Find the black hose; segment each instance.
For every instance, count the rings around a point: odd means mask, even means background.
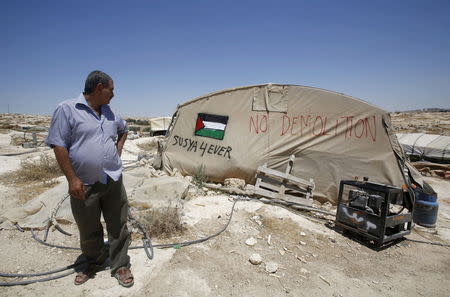
[[[33,230],[34,229],[30,229],[31,235],[32,233],[32,238],[36,240],[38,242],[46,246],[51,247],[64,249],[77,250],[81,250],[80,248],[74,247],[70,247],[58,245],[56,245],[45,242],[37,237]]]
[[[222,229],[215,233],[209,236],[195,240],[191,241],[187,241],[175,243],[165,244],[161,244],[153,245],[153,247],[160,248],[180,247],[200,243],[215,237],[219,235],[226,230],[230,223],[233,215],[236,202],[241,200],[243,199],[235,199],[231,211],[230,216],[226,224]],[[130,247],[130,249],[136,249],[144,247],[142,246],[132,246],[134,247]]]
[[[12,153],[0,154],[0,156],[16,156],[25,154],[32,153],[37,151],[37,148],[34,149],[29,151],[16,153]]]
[[[44,235],[43,240],[45,242],[47,241],[49,230],[51,225],[51,221],[50,220],[47,224]]]
[[[17,277],[34,277],[47,275],[56,273],[64,271],[69,269],[73,269],[77,267],[86,263],[88,261],[84,261],[69,265],[65,267],[49,271],[37,273],[23,274],[4,273],[0,273],[0,277],[12,278]]]
[[[405,237],[406,240],[418,243],[423,243],[433,245],[441,246],[446,247],[450,247],[450,244],[441,243],[437,242],[422,241],[420,240],[410,239]]]
[[[72,234],[64,230],[57,224],[56,223],[55,227],[58,231],[67,236],[72,236]]]
[[[65,273],[53,276],[50,277],[37,279],[24,281],[10,282],[0,282],[0,286],[11,286],[22,285],[26,285],[38,282],[43,282],[58,279],[69,275],[74,273],[76,269],[72,269],[72,270]]]
[[[148,258],[152,259],[154,255],[153,248],[160,248],[181,247],[203,242],[219,235],[226,230],[230,223],[234,212],[235,205],[237,201],[247,201],[251,199],[234,198],[234,202],[231,209],[230,216],[225,226],[217,232],[209,236],[191,241],[177,242],[179,243],[162,244],[152,245],[150,239],[140,223],[137,220],[130,216],[130,218],[136,223],[138,227],[144,235],[143,246],[133,246],[128,249],[135,249],[144,248]],[[0,277],[26,277],[47,275],[71,269],[73,269],[66,273],[46,278],[25,281],[13,282],[0,282],[0,286],[5,286],[26,285],[38,282],[42,282],[61,278],[69,275],[75,272],[76,267],[85,263],[84,261],[79,263],[73,264],[66,267],[51,271],[31,274],[10,274],[0,273]],[[80,248],[56,245],[45,242],[37,237],[33,231],[33,229],[30,229],[33,239],[46,246],[64,249],[80,250]],[[405,238],[408,240],[414,242],[450,247],[450,245],[436,242],[429,242]]]
[[[15,223],[14,225],[20,232],[24,232],[26,231],[22,229],[18,223]]]
[[[236,202],[242,199],[235,199],[231,211],[230,216],[225,226],[220,230],[212,235],[197,240],[166,244],[152,245],[150,239],[140,223],[138,221],[131,217],[137,224],[139,228],[144,235],[143,246],[133,246],[128,249],[133,249],[144,248],[148,258],[152,259],[154,255],[153,247],[162,248],[178,247],[185,246],[203,242],[219,235],[228,227],[231,221]],[[70,265],[69,266],[51,271],[31,274],[10,274],[0,273],[0,277],[29,277],[47,275],[71,269],[72,270],[65,273],[45,278],[24,281],[12,282],[0,282],[0,286],[7,286],[26,285],[38,282],[53,280],[67,276],[75,272],[76,267],[85,263],[84,261],[79,263]],[[79,250],[81,248],[70,247],[51,244],[44,241],[38,238],[32,229],[30,229],[33,239],[46,246],[64,249]]]
[[[149,237],[147,233],[141,223],[133,217],[130,211],[128,213],[128,217],[131,222],[138,228],[143,235],[144,236],[143,241],[143,247],[146,254],[149,259],[152,260],[154,256],[153,246]]]
[[[163,244],[150,245],[150,240],[148,237],[143,240],[148,240],[148,243],[144,243],[144,245],[136,246],[130,246],[129,249],[138,249],[145,248],[146,244],[148,244],[148,246],[152,250],[151,254],[153,254],[153,248],[167,248],[179,246],[180,247],[200,243],[215,237],[221,234],[229,225],[231,221],[233,214],[236,202],[243,199],[235,199],[231,211],[230,216],[226,224],[222,229],[215,233],[209,236],[195,240],[191,241],[187,241],[175,243]],[[30,229],[32,234],[32,238],[40,243],[49,247],[56,248],[76,250],[80,250],[80,248],[72,247],[57,245],[45,242],[44,242],[36,236],[32,229]]]

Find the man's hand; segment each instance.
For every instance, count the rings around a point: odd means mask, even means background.
[[[82,181],[78,178],[74,178],[70,180],[69,181],[69,194],[73,197],[81,200],[85,200],[85,194],[86,190],[84,185]]]

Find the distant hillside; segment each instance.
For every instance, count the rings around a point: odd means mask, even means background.
[[[429,112],[450,112],[450,109],[438,108],[426,108],[422,109],[411,110],[401,111],[396,111],[393,113],[412,113]]]

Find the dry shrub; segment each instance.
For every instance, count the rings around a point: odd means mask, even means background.
[[[41,182],[47,185],[51,185],[55,183],[56,178],[62,175],[62,173],[56,160],[56,159],[45,154],[42,154],[39,159],[23,160],[20,168],[11,174],[13,184],[14,183],[22,183],[37,182]]]
[[[161,239],[168,238],[174,236],[179,235],[186,229],[181,222],[181,216],[178,208],[167,206],[169,207],[158,209],[151,209],[143,211],[139,216],[139,221],[142,225],[149,236]]]
[[[5,123],[0,123],[0,129],[5,130],[21,130],[21,127],[15,124]]]
[[[39,159],[25,160],[21,162],[21,167],[17,170],[11,173],[0,176],[0,181],[6,185],[13,185],[16,187],[16,191],[15,195],[20,203],[25,203],[44,192],[50,187],[54,186],[57,182],[56,178],[62,175],[55,158],[42,154]]]

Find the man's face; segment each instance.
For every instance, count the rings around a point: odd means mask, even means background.
[[[99,87],[100,92],[99,97],[100,104],[109,104],[111,100],[114,96],[114,84],[112,80],[110,80],[109,83],[109,85],[105,86],[101,85],[100,89]]]

